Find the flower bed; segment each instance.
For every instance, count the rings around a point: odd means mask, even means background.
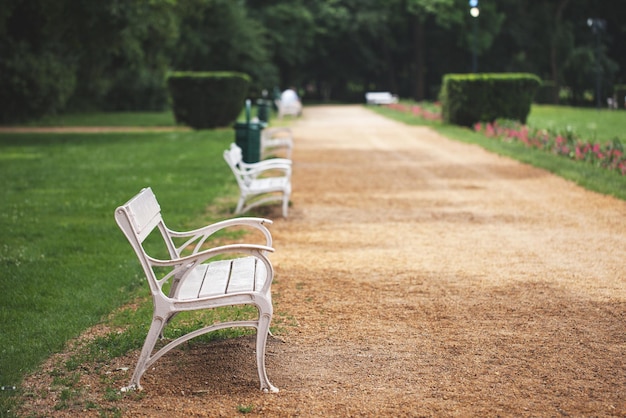
[[[576,161],[588,162],[607,169],[616,171],[622,175],[626,175],[626,156],[624,150],[624,146],[618,138],[609,143],[603,144],[582,140],[570,132],[563,134],[557,133],[544,129],[534,129],[515,121],[501,120],[492,123],[478,123],[474,124],[474,130],[483,134],[488,137],[508,141],[518,141],[523,143],[527,146],[548,151],[556,155],[563,156]],[[436,103],[434,111],[419,105],[409,105],[400,103],[386,105],[388,108],[402,112],[409,113],[421,118],[432,121],[441,121],[441,111]]]
[[[623,144],[616,138],[611,142],[603,144],[581,140],[572,133],[563,134],[551,132],[544,129],[533,129],[514,121],[497,121],[493,123],[478,123],[474,124],[474,131],[482,133],[489,138],[497,138],[504,141],[518,141],[524,143],[526,146],[545,150],[554,154],[562,156],[578,161],[585,161],[610,170],[614,170],[626,176],[626,158]]]

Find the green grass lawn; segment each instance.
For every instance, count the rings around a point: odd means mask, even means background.
[[[113,216],[114,210],[144,187],[151,186],[159,199],[166,220],[173,229],[184,230],[230,216],[238,195],[236,183],[221,154],[235,137],[232,128],[211,131],[121,134],[0,134],[0,231],[0,284],[3,290],[0,294],[0,386],[19,385],[21,378],[53,353],[62,349],[65,342],[97,322],[138,293],[147,295],[139,265],[129,245],[115,223]]]
[[[626,143],[626,111],[622,110],[616,110],[566,107],[565,106],[533,105],[527,121],[528,126],[543,128],[561,132],[572,131],[582,139],[594,142],[607,142],[612,140],[617,137]]]

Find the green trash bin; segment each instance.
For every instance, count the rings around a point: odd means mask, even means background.
[[[236,122],[234,126],[235,132],[235,142],[242,150],[242,158],[245,163],[255,163],[260,161],[261,146],[260,141],[261,131],[264,126],[261,122],[250,121],[250,100],[246,100],[246,122]]]

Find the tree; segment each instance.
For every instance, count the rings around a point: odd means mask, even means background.
[[[168,70],[239,71],[252,76],[252,91],[295,85],[305,88],[309,97],[361,101],[365,90],[381,89],[418,99],[433,98],[444,74],[470,71],[472,52],[479,58],[480,72],[531,72],[556,83],[555,98],[564,82],[576,89],[577,98],[589,88],[599,67],[607,94],[614,82],[626,83],[626,24],[626,2],[605,2],[598,0],[479,0],[480,17],[470,18],[468,0],[112,0],[104,2],[89,0],[6,0],[0,3],[0,91],[6,105],[0,117],[4,122],[61,111],[69,107],[81,109],[158,109],[166,105],[165,74]],[[606,21],[604,34],[596,38],[586,23],[590,17]]]
[[[303,69],[310,86],[315,88],[321,98],[327,100],[333,97],[353,101],[362,101],[364,89],[383,89],[399,92],[399,63],[404,55],[401,44],[397,42],[399,33],[403,33],[406,27],[401,0],[384,1],[380,0],[358,0],[326,1],[320,0],[310,3],[310,10],[315,19],[314,48]]]
[[[561,58],[559,52],[560,49],[562,49],[562,45],[568,41],[568,29],[563,23],[563,14],[571,0],[559,0],[554,6],[554,30],[551,37],[550,48],[550,62],[552,78],[555,84],[554,99],[554,103],[559,103],[560,78],[560,66]]]
[[[66,50],[53,29],[56,25],[54,14],[58,5],[44,0],[27,2],[13,1],[3,2],[0,6],[0,56],[4,57],[0,61],[0,96],[3,100],[3,109],[0,113],[0,122],[5,123],[19,122],[63,110],[76,85],[75,63],[72,57],[64,54]]]
[[[280,81],[283,87],[302,83],[302,69],[312,52],[315,27],[312,13],[302,0],[293,0],[271,1],[249,1],[248,5],[252,17],[266,29],[260,33],[264,36],[265,44],[269,52],[269,57],[279,71]],[[273,87],[271,84],[266,87]]]
[[[65,110],[67,106],[76,108],[121,109],[163,108],[166,104],[164,77],[169,66],[168,47],[177,36],[177,28],[171,0],[132,1],[116,0],[105,2],[96,2],[89,0],[59,0],[52,2],[41,0],[24,1],[10,0],[0,5],[0,51],[4,58],[0,63],[1,72],[0,91],[11,105],[1,114],[4,121],[19,121]]]
[[[88,0],[62,0],[64,4],[59,17],[60,23],[57,30],[64,34],[64,44],[77,63],[77,90],[72,100],[73,107],[82,109],[90,107],[113,110],[134,109],[158,109],[166,106],[165,75],[169,68],[171,50],[178,35],[178,23],[171,0],[130,1],[118,0],[99,2]]]
[[[434,16],[440,16],[438,23],[448,28],[454,23],[460,23],[460,15],[458,11],[453,8],[454,4],[454,0],[407,0],[406,7],[411,16],[412,37],[413,49],[413,66],[415,70],[414,77],[416,81],[414,85],[413,98],[417,100],[423,100],[425,97],[424,80],[425,72],[425,55],[424,28],[426,21]]]
[[[248,15],[244,1],[222,0],[189,0],[178,4],[177,12],[181,19],[180,26],[180,36],[172,57],[172,66],[175,70],[186,71],[237,71],[249,74],[252,78],[252,88],[258,91],[265,86],[271,86],[278,82],[276,65],[270,60],[266,39],[266,30],[261,23]]]

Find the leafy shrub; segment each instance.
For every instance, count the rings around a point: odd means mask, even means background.
[[[512,74],[449,74],[444,76],[441,94],[443,121],[463,126],[471,126],[476,122],[492,122],[499,118],[517,120],[522,123],[526,122],[535,93],[541,83],[540,79],[532,74],[510,73]]]
[[[167,76],[168,89],[170,94],[175,118],[178,123],[185,124],[195,129],[208,129],[227,125],[235,121],[241,110],[250,84],[250,78],[247,74],[232,72],[173,72]]]
[[[49,51],[34,52],[26,43],[18,43],[10,45],[2,50],[10,58],[0,59],[0,95],[3,99],[0,123],[17,123],[60,112],[64,109],[69,98],[74,91],[76,82],[74,70],[68,61]]]
[[[106,111],[161,111],[168,108],[169,101],[168,92],[165,83],[165,72],[159,69],[137,68],[123,68],[111,75],[111,84],[108,90],[101,99],[101,103],[98,107]]]

